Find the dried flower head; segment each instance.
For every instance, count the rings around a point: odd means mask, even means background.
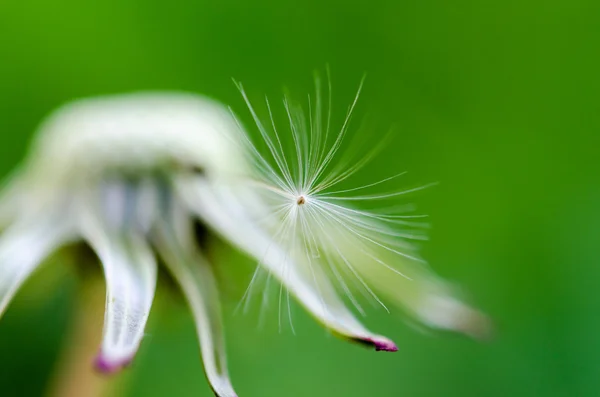
[[[188,300],[196,322],[206,374],[215,393],[223,397],[235,396],[226,368],[218,291],[212,267],[194,236],[194,222],[199,222],[251,256],[311,313],[335,334],[368,344],[381,351],[397,351],[394,342],[365,328],[346,304],[346,299],[361,313],[365,313],[357,297],[359,293],[385,307],[384,300],[399,304],[427,325],[478,336],[485,331],[485,318],[458,300],[450,288],[430,272],[409,240],[424,238],[418,216],[378,209],[380,199],[393,199],[410,191],[360,196],[360,191],[392,180],[398,175],[355,188],[335,189],[368,162],[371,156],[361,156],[352,164],[333,164],[343,142],[356,101],[352,104],[343,124],[336,134],[331,121],[331,87],[324,106],[318,79],[316,93],[307,114],[288,100],[283,101],[294,150],[287,152],[268,100],[269,122],[262,122],[239,84],[268,152],[262,154],[233,116],[223,106],[198,96],[186,94],[135,94],[78,101],[57,111],[43,124],[28,160],[6,187],[0,205],[0,226],[6,228],[0,238],[0,314],[29,275],[58,246],[82,240],[94,250],[103,266],[107,289],[105,323],[97,367],[104,372],[115,372],[131,361],[141,342],[154,295],[157,278],[156,252],[161,257]],[[244,298],[249,302],[258,276],[256,272]],[[374,210],[350,204],[374,203]]]

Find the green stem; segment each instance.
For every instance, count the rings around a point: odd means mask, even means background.
[[[66,345],[58,360],[57,364],[47,397],[87,397],[116,396],[121,393],[116,393],[115,386],[116,381],[98,373],[94,370],[94,361],[102,339],[105,297],[104,285],[95,276],[93,280],[85,280],[84,285],[79,294]]]

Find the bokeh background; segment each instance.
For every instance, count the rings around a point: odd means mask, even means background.
[[[308,93],[314,69],[331,68],[339,117],[344,112],[364,71],[368,75],[358,114],[376,122],[370,133],[374,141],[392,124],[398,126],[394,141],[369,172],[383,177],[407,169],[416,182],[441,181],[440,185],[410,198],[432,217],[433,228],[423,253],[440,274],[462,286],[474,303],[490,315],[496,326],[495,338],[483,344],[457,336],[422,333],[396,317],[376,311],[366,319],[370,327],[397,340],[400,350],[397,354],[380,354],[331,338],[301,310],[295,310],[296,334],[278,331],[276,313],[272,312],[261,329],[255,315],[233,315],[253,263],[222,247],[223,264],[244,268],[224,294],[230,368],[237,391],[245,397],[296,396],[463,396],[600,396],[600,388],[600,121],[599,112],[600,74],[600,3],[594,0],[507,1],[315,1],[206,1],[106,0],[101,2],[5,0],[0,2],[0,174],[6,176],[23,157],[31,137],[44,115],[65,101],[84,96],[143,90],[183,90],[205,94],[231,105],[245,123],[250,121],[231,79],[241,80],[252,94],[278,96],[284,86],[301,95]],[[71,342],[68,329],[76,311],[80,275],[57,257],[30,279],[0,323],[0,396],[46,396],[60,351]],[[204,378],[192,320],[181,300],[162,285],[138,359],[108,395],[145,396],[212,396]]]

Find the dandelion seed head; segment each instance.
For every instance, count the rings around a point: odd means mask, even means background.
[[[431,327],[477,336],[487,328],[484,316],[464,303],[453,290],[435,275],[420,255],[417,243],[427,238],[421,216],[402,203],[385,208],[383,203],[399,200],[428,186],[383,191],[405,173],[398,170],[386,178],[347,188],[343,185],[375,158],[388,141],[381,139],[367,151],[361,146],[353,158],[341,157],[363,82],[340,125],[333,125],[331,80],[328,75],[326,87],[317,76],[314,91],[304,106],[286,97],[278,107],[265,99],[266,119],[259,116],[241,84],[237,84],[267,151],[261,151],[238,119],[218,103],[190,94],[137,94],[78,101],[59,110],[42,125],[30,156],[0,196],[0,225],[7,227],[0,235],[0,314],[27,278],[52,251],[73,242],[90,245],[104,269],[107,290],[103,336],[96,365],[101,372],[114,373],[129,365],[142,341],[155,292],[159,264],[167,267],[188,301],[197,329],[206,375],[217,396],[236,397],[227,373],[218,288],[213,266],[196,237],[198,223],[259,262],[242,300],[244,311],[258,295],[262,308],[275,307],[281,331],[287,322],[294,333],[291,296],[334,334],[367,345],[378,351],[398,351],[393,341],[366,328],[354,313],[366,316],[367,304],[389,311],[396,305]],[[270,290],[275,289],[277,304],[268,303]],[[261,291],[258,286],[261,279],[265,284]],[[367,194],[377,188],[382,192]]]

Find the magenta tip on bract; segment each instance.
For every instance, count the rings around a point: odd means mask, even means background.
[[[398,352],[398,347],[391,341],[388,340],[384,341],[373,341],[373,345],[375,346],[375,350],[377,351],[394,352]]]
[[[109,360],[101,354],[96,357],[94,365],[97,371],[103,374],[110,375],[118,372],[131,364],[132,359],[128,359],[120,361],[115,361]]]
[[[375,347],[375,351],[393,352],[397,352],[398,348],[395,343],[387,339],[381,338],[383,339],[366,338],[362,339],[355,339],[356,341]]]

